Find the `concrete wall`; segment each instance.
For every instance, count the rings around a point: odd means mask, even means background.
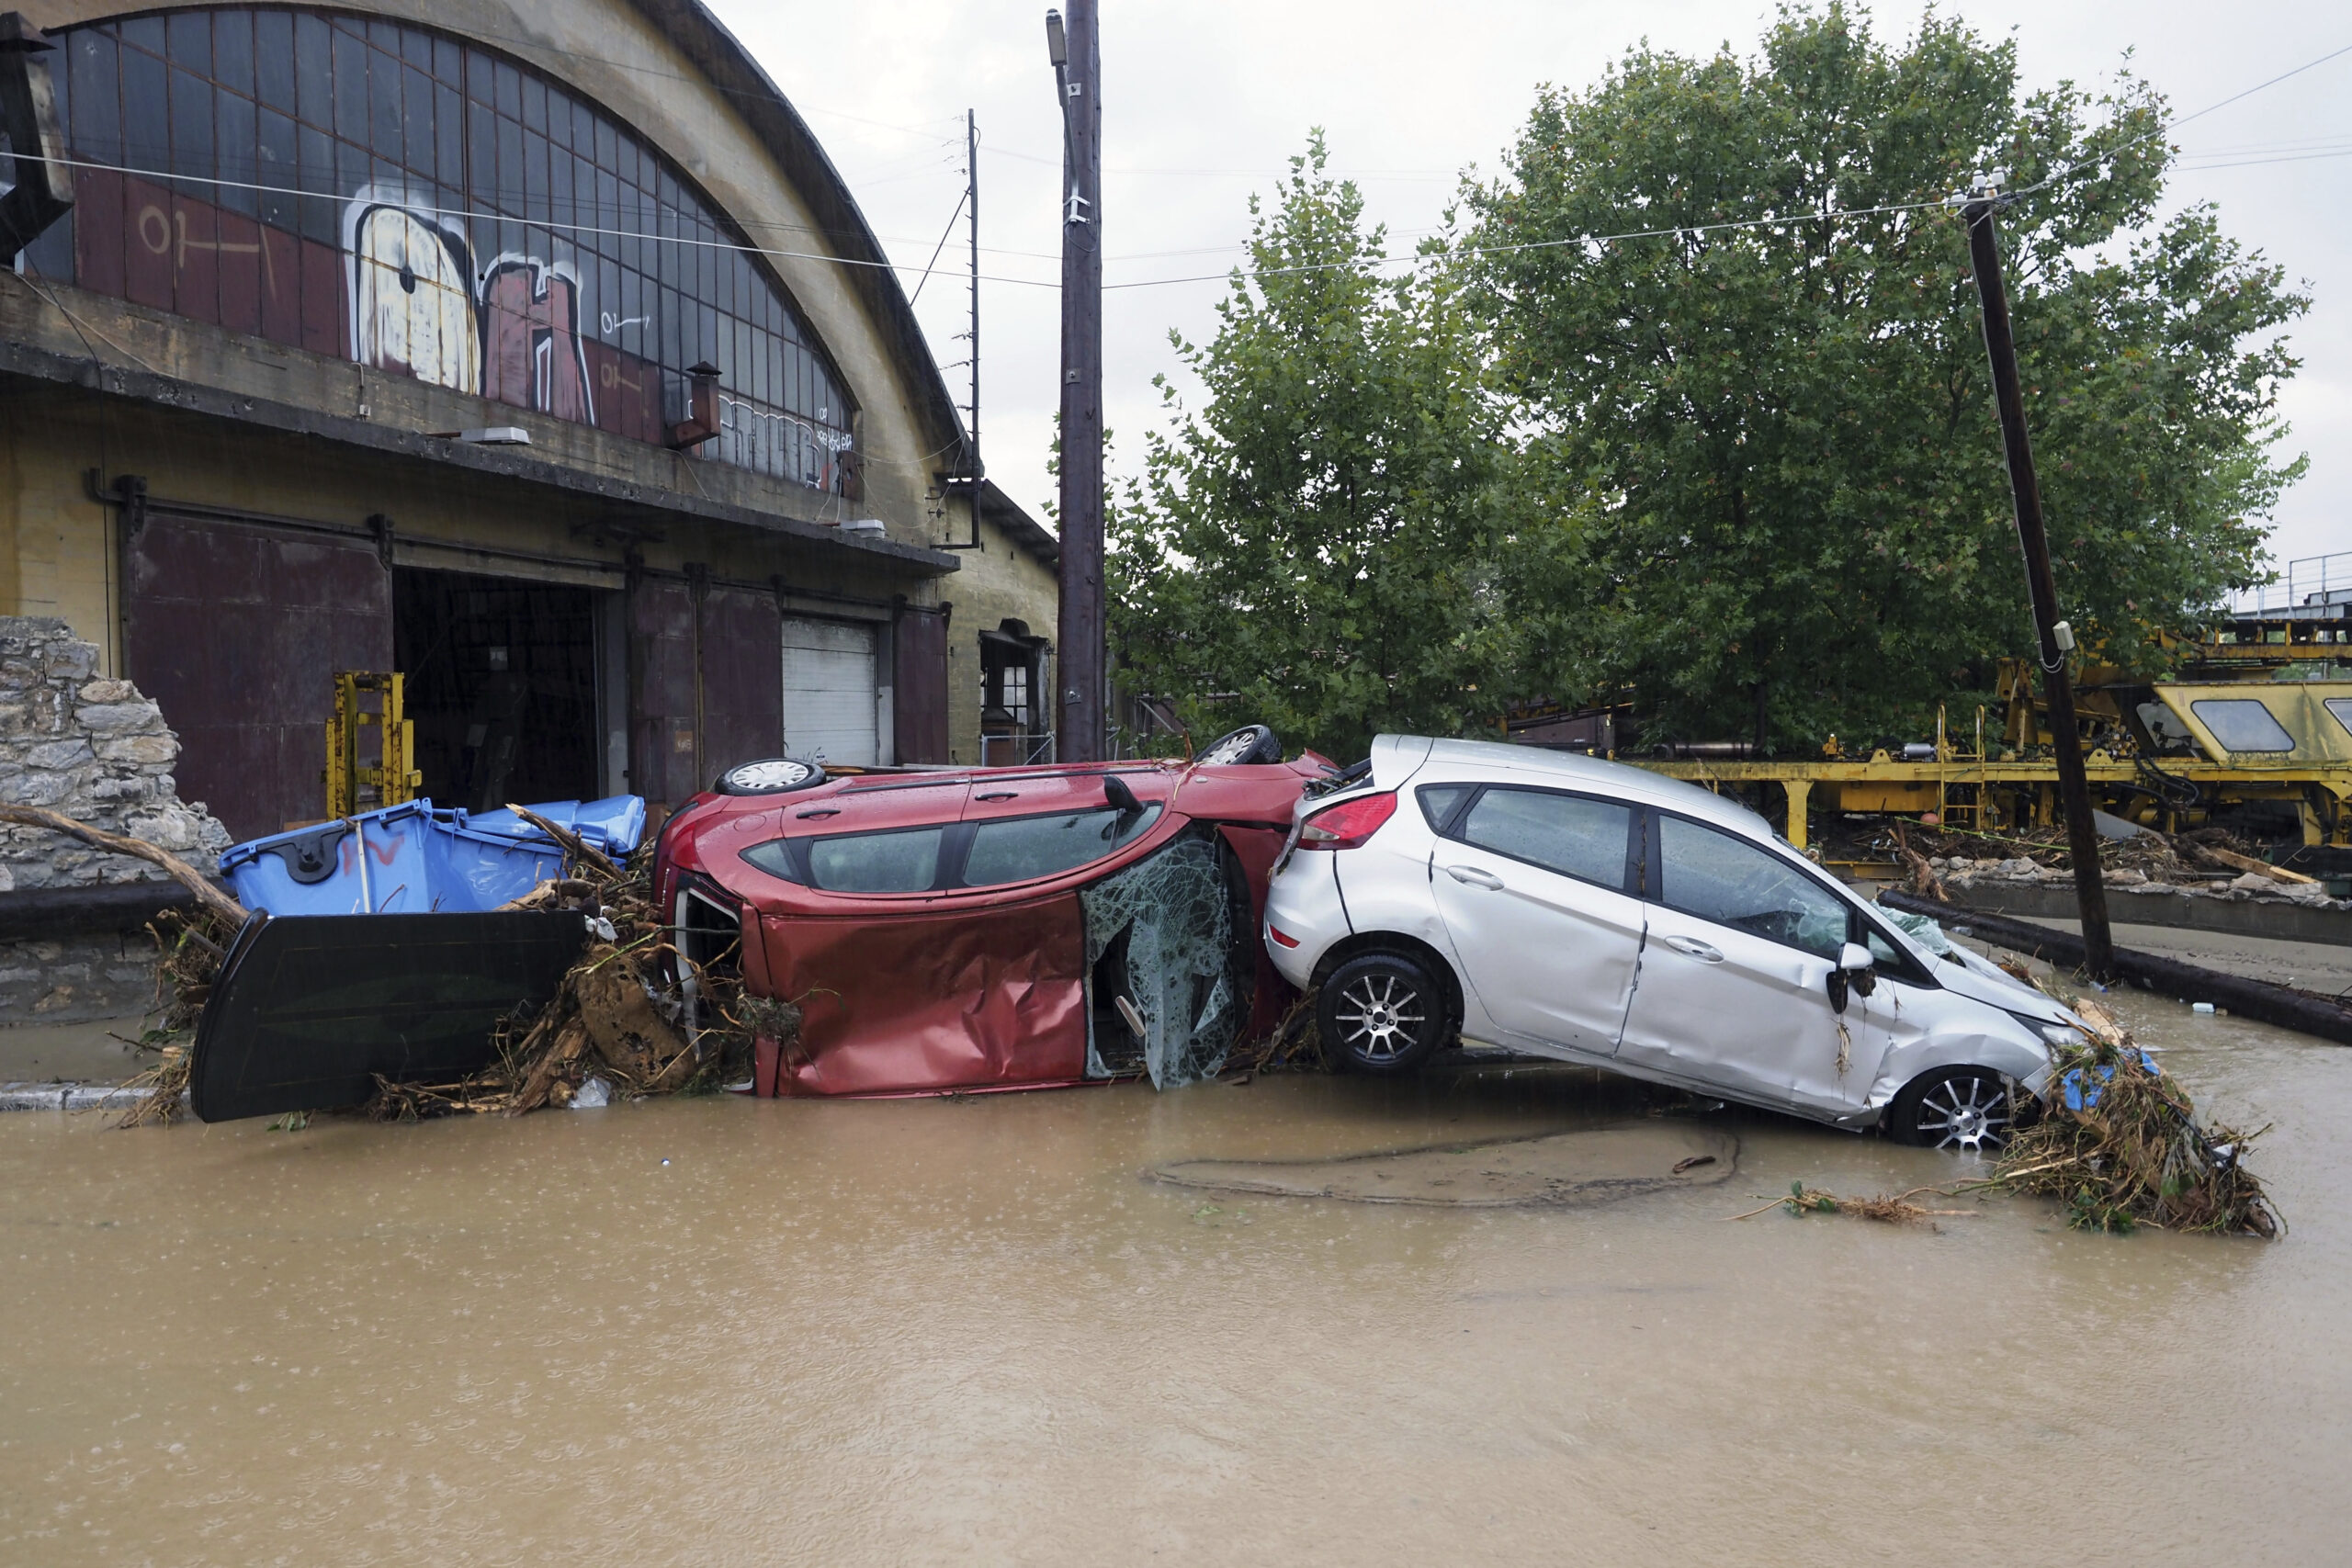
[[[982,682],[979,634],[996,629],[1006,618],[1023,621],[1033,635],[1050,639],[1056,637],[1058,591],[1056,569],[1013,541],[1006,531],[984,520],[979,532],[981,548],[960,552],[961,570],[940,584],[940,595],[954,605],[949,629],[949,695],[950,761],[973,764],[980,761],[979,742]],[[968,513],[959,501],[949,519],[964,531],[956,536],[959,543],[970,539]],[[1049,721],[1057,710],[1047,689],[1039,694],[1047,703]],[[1053,660],[1047,659],[1046,686],[1053,687]]]

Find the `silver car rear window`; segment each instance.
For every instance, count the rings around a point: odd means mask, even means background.
[[[1464,818],[1456,833],[1464,841],[1608,887],[1624,889],[1633,813],[1628,806],[1571,795],[1504,787],[1490,787],[1482,794]]]

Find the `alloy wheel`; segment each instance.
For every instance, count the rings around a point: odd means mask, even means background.
[[[1342,1045],[1369,1064],[1391,1063],[1417,1044],[1428,1018],[1420,991],[1395,975],[1375,973],[1360,976],[1341,990],[1337,1017],[1342,1030]]]
[[[1930,1147],[1953,1148],[1974,1155],[1997,1154],[2007,1144],[2014,1113],[2007,1087],[1996,1077],[1969,1073],[1956,1074],[1933,1085],[1919,1100],[1916,1122],[1917,1143]]]

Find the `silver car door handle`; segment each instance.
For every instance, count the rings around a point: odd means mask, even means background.
[[[1724,956],[1721,951],[1707,942],[1688,936],[1671,935],[1662,939],[1665,944],[1678,952],[1709,964],[1722,963]]]
[[[1459,882],[1490,890],[1500,890],[1505,886],[1500,878],[1477,867],[1466,865],[1453,865],[1447,867],[1448,874]]]

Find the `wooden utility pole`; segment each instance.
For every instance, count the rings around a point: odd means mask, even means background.
[[[2038,639],[2038,653],[2052,732],[2062,805],[2066,821],[2088,973],[2095,980],[2109,981],[2114,974],[2113,950],[2093,816],[2067,660],[2075,643],[2071,629],[2059,615],[2037,480],[2024,415],[1996,223],[1998,197],[1989,186],[1964,204],[1974,275],[1982,305],[1983,323]]]
[[[1057,761],[1102,761],[1107,742],[1102,563],[1102,258],[1100,216],[1100,60],[1097,0],[1070,0],[1066,35],[1059,12],[1047,12],[1048,48],[1056,68],[1065,130],[1066,170],[1063,202],[1062,368],[1059,434],[1059,569]]]

